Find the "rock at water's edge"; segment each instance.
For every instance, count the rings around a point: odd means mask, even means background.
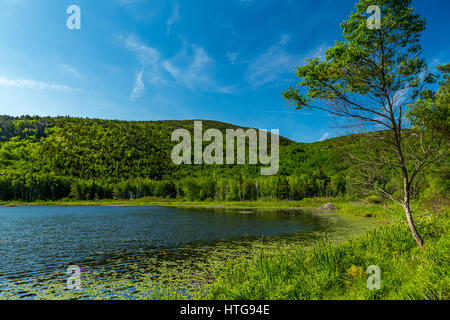
[[[317,208],[320,210],[335,210],[335,206],[331,203],[328,203],[323,205]]]

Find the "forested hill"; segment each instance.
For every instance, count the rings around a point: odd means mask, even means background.
[[[131,198],[144,196],[181,197],[193,199],[248,200],[259,198],[298,199],[305,197],[342,195],[353,192],[351,177],[354,173],[346,158],[347,151],[360,149],[364,142],[364,136],[359,135],[347,136],[309,144],[297,143],[280,136],[280,169],[277,175],[272,177],[260,177],[260,165],[176,165],[172,163],[170,155],[175,142],[171,142],[171,134],[175,129],[184,128],[193,132],[193,121],[155,121],[135,122],[64,117],[17,117],[0,116],[0,200],[27,200],[71,198],[77,199],[114,198]],[[213,121],[203,121],[203,130],[215,128],[223,131],[240,127],[225,123]]]
[[[27,172],[42,172],[87,179],[91,178],[111,180],[118,180],[141,177],[159,180],[165,178],[174,177],[183,178],[189,170],[189,176],[200,171],[217,171],[210,166],[196,166],[192,169],[185,166],[174,166],[170,157],[172,149],[178,142],[171,142],[172,131],[182,128],[190,130],[192,138],[194,129],[193,125],[195,120],[175,121],[125,121],[88,119],[65,117],[35,117],[25,116],[18,118],[6,116],[0,116],[0,141],[3,142],[0,155],[1,168],[25,170]],[[210,128],[220,129],[225,135],[225,129],[247,128],[216,121],[201,120],[204,131]],[[280,136],[280,146],[289,145],[293,141]],[[229,166],[225,169],[226,173],[233,166]]]

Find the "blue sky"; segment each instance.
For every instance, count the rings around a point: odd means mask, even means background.
[[[0,0],[0,114],[19,115],[66,115],[110,119],[135,120],[198,119],[218,120],[240,125],[265,129],[280,129],[280,134],[301,142],[316,141],[336,135],[332,120],[320,111],[292,111],[282,97],[280,92],[296,82],[293,66],[302,64],[306,57],[319,56],[341,36],[339,24],[354,9],[354,0],[97,0]],[[450,44],[448,40],[450,0],[415,0],[412,4],[420,14],[427,19],[427,30],[423,33],[422,42],[425,57],[431,66],[450,61]],[[67,7],[74,4],[81,8],[81,30],[66,29]]]

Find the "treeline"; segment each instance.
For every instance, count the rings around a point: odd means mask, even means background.
[[[34,117],[30,116],[14,117],[4,115],[0,115],[0,142],[4,142],[9,141],[12,137],[27,138],[31,138],[37,141],[41,138],[45,136],[45,130],[54,126],[55,120],[57,118],[47,117]]]
[[[20,200],[25,201],[69,199],[76,200],[123,199],[136,199],[144,197],[175,198],[194,201],[195,200],[237,201],[265,199],[270,200],[300,200],[306,197],[326,197],[344,195],[348,192],[347,182],[344,176],[333,176],[331,179],[323,173],[314,173],[310,175],[292,176],[276,176],[252,178],[239,177],[235,178],[216,178],[212,177],[196,178],[186,178],[179,180],[154,180],[139,178],[112,183],[104,181],[75,179],[71,177],[54,176],[47,174],[28,174],[24,176],[20,176],[13,174],[2,174],[0,178],[0,200]]]

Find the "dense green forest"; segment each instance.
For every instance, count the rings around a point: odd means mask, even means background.
[[[210,200],[225,201],[265,199],[270,200],[300,200],[307,197],[360,196],[370,196],[372,190],[362,190],[357,183],[358,170],[349,159],[349,152],[358,153],[365,149],[366,134],[350,135],[314,143],[298,143],[280,136],[280,169],[276,176],[260,176],[260,165],[174,165],[169,154],[176,143],[171,141],[171,134],[175,129],[184,128],[193,132],[193,121],[158,121],[134,122],[63,117],[50,117],[24,116],[20,117],[0,116],[0,200],[19,200],[26,201],[67,199],[82,200],[109,199],[133,199],[147,196],[193,200]],[[435,163],[419,181],[415,197],[445,197],[449,189],[449,169],[442,163]],[[203,121],[203,129],[216,128],[224,132],[237,126],[215,121]],[[387,188],[391,181],[382,178],[379,182]]]

